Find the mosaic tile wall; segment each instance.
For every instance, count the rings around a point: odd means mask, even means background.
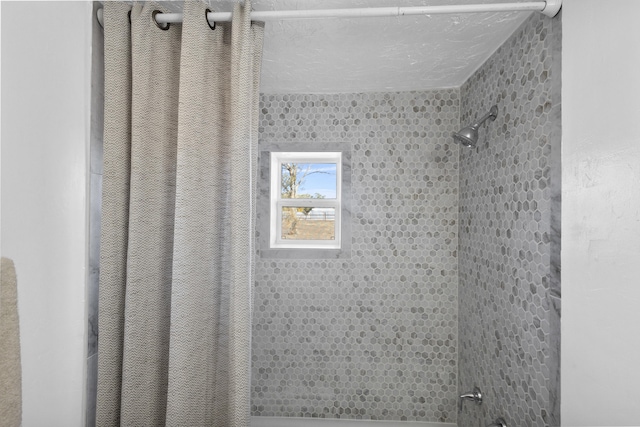
[[[499,111],[497,119],[482,126],[478,148],[461,150],[460,163],[459,309],[459,386],[462,393],[477,385],[482,390],[484,399],[482,406],[466,404],[458,420],[460,427],[485,426],[499,416],[504,417],[509,426],[559,426],[559,262],[552,260],[559,252],[560,55],[560,18],[552,19],[535,14],[461,87],[461,122],[470,124],[497,103]]]
[[[337,142],[351,145],[352,156],[351,256],[346,259],[257,259],[254,299],[252,413],[257,416],[277,416],[456,422],[457,370],[457,315],[458,149],[449,136],[459,126],[459,93],[458,89],[423,92],[325,95],[263,95],[261,99],[260,144]]]

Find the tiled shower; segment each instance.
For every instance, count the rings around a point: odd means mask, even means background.
[[[315,145],[319,142],[338,142],[351,146],[351,254],[349,259],[281,259],[257,258],[254,300],[253,369],[253,414],[260,416],[337,417],[388,420],[454,420],[457,373],[457,346],[458,148],[449,135],[459,126],[459,90],[450,89],[427,92],[318,95],[263,95],[260,144],[273,142]]]
[[[351,149],[351,257],[336,259],[289,259],[257,258],[254,305],[252,414],[256,416],[305,417],[449,422],[464,426],[484,426],[501,415],[511,425],[543,426],[559,425],[559,360],[560,64],[560,16],[553,19],[534,14],[459,88],[417,92],[349,94],[263,94],[261,100],[260,145],[340,143]],[[494,104],[498,104],[498,118],[482,127],[477,148],[463,148],[452,142],[451,133],[481,117]],[[468,403],[457,413],[457,395],[480,386],[485,402],[479,406]]]
[[[533,15],[461,88],[461,123],[471,122],[489,103],[498,103],[500,112],[496,120],[484,129],[485,141],[475,150],[462,150],[460,160],[458,297],[459,317],[459,387],[463,392],[477,384],[484,393],[485,403],[477,408],[468,407],[459,416],[458,423],[462,426],[486,425],[478,420],[490,421],[501,415],[513,425],[542,426],[559,426],[559,400],[560,290],[559,286],[560,196],[560,18],[548,19]]]
[[[461,427],[484,426],[500,415],[512,426],[559,426],[560,226],[560,72],[561,16],[551,19],[535,13],[461,87],[417,92],[348,94],[261,94],[260,146],[311,147],[341,144],[350,154],[350,254],[335,259],[256,257],[254,292],[252,412],[253,416],[338,418],[456,423]],[[87,425],[94,425],[95,390],[98,253],[90,252],[88,383],[87,387]],[[451,133],[481,117],[494,104],[498,104],[498,118],[481,127],[478,148],[468,149],[453,143]],[[94,248],[99,237],[100,131],[92,139],[92,180],[91,241]],[[485,399],[480,407],[466,402],[461,413],[457,411],[457,395],[480,386]],[[101,64],[98,53],[93,64]]]

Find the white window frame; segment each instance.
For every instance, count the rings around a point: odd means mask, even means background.
[[[270,197],[270,248],[277,249],[341,249],[341,242],[342,184],[342,152],[270,152],[270,176],[271,180]],[[327,163],[336,164],[336,199],[294,199],[282,198],[281,190],[282,168],[282,163],[292,163],[315,164]],[[282,208],[289,207],[322,207],[335,209],[335,240],[328,240],[282,239]]]

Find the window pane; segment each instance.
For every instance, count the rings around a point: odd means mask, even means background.
[[[282,207],[282,239],[309,240],[335,240],[335,208],[288,207]]]
[[[336,163],[281,163],[281,198],[304,198],[309,199],[318,198],[335,199],[337,186],[336,183],[336,173],[337,167]]]

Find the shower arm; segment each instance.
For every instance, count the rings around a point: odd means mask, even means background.
[[[486,120],[490,119],[493,121],[497,117],[498,109],[497,111],[497,106],[493,106],[488,113],[483,116],[479,121],[472,125],[473,128],[478,129]]]

